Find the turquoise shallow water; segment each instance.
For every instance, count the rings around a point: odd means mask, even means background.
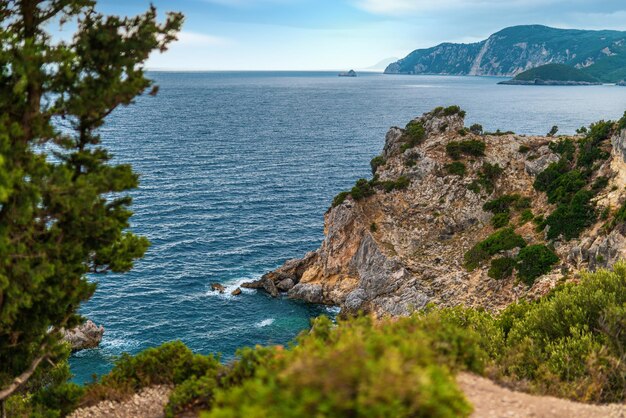
[[[338,78],[335,73],[150,73],[161,87],[158,97],[142,97],[132,106],[114,113],[102,133],[118,162],[130,162],[141,175],[141,187],[132,193],[134,200],[133,230],[150,238],[153,247],[130,274],[100,277],[96,294],[82,309],[82,313],[107,328],[101,348],[75,353],[70,362],[79,383],[110,369],[113,357],[125,351],[133,352],[178,338],[200,353],[220,352],[227,361],[240,345],[285,344],[306,327],[312,317],[333,311],[285,299],[275,300],[251,290],[236,298],[210,292],[210,283],[219,282],[233,289],[242,281],[258,278],[262,273],[318,247],[323,235],[323,215],[334,195],[369,174],[369,160],[381,150],[388,126],[406,124],[411,118],[440,105],[460,104],[468,113],[467,124],[479,122],[488,130],[502,129],[531,134],[545,134],[555,123],[566,133],[595,120],[619,118],[626,108],[626,89],[613,86],[573,87],[497,86],[497,78],[362,75],[356,78]]]

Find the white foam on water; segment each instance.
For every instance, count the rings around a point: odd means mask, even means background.
[[[237,300],[241,296],[233,296],[231,293],[239,287],[243,294],[253,294],[257,290],[253,289],[242,288],[241,286],[243,283],[252,281],[257,279],[244,278],[228,281],[230,282],[220,283],[225,289],[223,293],[211,289],[211,283],[208,284],[208,290],[202,296],[217,297],[221,299],[233,300]]]
[[[255,324],[255,327],[259,328],[266,327],[272,325],[275,321],[275,319],[273,318],[267,318],[269,319],[265,319]]]
[[[338,315],[340,312],[340,307],[336,306],[328,306],[324,309],[329,313],[334,315]]]

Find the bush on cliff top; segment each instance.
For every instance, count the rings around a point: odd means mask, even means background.
[[[477,157],[484,156],[484,152],[486,148],[486,144],[482,141],[478,140],[467,140],[463,141],[453,141],[449,142],[446,146],[446,152],[452,159],[456,160],[460,159],[462,155],[466,155],[473,156]]]
[[[456,105],[450,105],[452,106],[444,107],[439,107],[435,108],[432,112],[436,115],[440,115],[449,116],[457,114],[462,117],[466,117],[466,111],[462,110],[460,106]]]
[[[412,121],[406,126],[404,134],[405,138],[405,143],[401,147],[401,152],[403,152],[420,144],[421,144],[426,137],[426,132],[424,127],[422,123],[418,121]]]

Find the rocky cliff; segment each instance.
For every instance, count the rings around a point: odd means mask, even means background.
[[[567,64],[582,70],[604,82],[616,82],[626,77],[626,32],[558,29],[539,25],[525,25],[506,28],[477,43],[467,44],[444,43],[431,48],[415,50],[403,59],[389,65],[384,72],[388,74],[442,74],[457,75],[514,76],[528,69],[551,63]]]
[[[517,135],[512,133],[482,134],[480,127],[464,128],[464,112],[450,108],[435,110],[412,121],[404,128],[392,127],[387,134],[382,155],[373,160],[374,180],[361,180],[350,193],[340,195],[325,215],[325,238],[320,248],[299,260],[293,260],[249,286],[265,289],[274,295],[287,290],[289,296],[311,302],[341,306],[346,311],[366,311],[381,314],[404,315],[427,304],[480,306],[497,310],[517,299],[542,295],[562,281],[575,279],[577,270],[608,266],[626,255],[626,209],[620,208],[626,198],[626,132],[613,123],[598,124],[585,135],[558,138]],[[519,243],[498,249],[491,245],[503,232],[514,236]],[[552,254],[559,256],[529,280],[527,270],[533,269]],[[505,274],[500,274],[496,259],[514,260]],[[527,247],[531,262],[520,257],[521,247]],[[478,253],[477,263],[472,257]]]

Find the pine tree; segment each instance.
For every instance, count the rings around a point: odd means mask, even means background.
[[[81,320],[77,312],[78,306],[92,296],[96,286],[87,280],[86,275],[128,271],[147,249],[149,241],[128,231],[131,200],[125,192],[138,186],[138,178],[129,165],[111,163],[111,155],[101,144],[99,132],[108,115],[118,107],[131,104],[135,97],[145,92],[156,93],[156,88],[144,73],[144,64],[152,50],[165,51],[169,43],[174,41],[182,23],[182,14],[172,13],[160,24],[153,6],[144,14],[130,18],[101,15],[92,0],[0,0],[0,403],[20,388],[42,364],[51,364],[63,351],[59,329],[77,326]],[[55,25],[68,23],[77,27],[73,40],[65,42],[55,41],[48,31]],[[128,140],[132,140],[133,132],[127,132]]]

